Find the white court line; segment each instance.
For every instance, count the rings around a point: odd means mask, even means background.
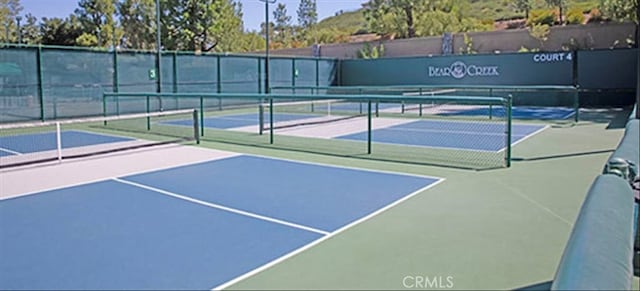
[[[519,196],[523,199],[528,201],[542,210],[548,213],[566,224],[570,227],[573,227],[573,223],[572,223],[566,219],[556,213],[549,208],[533,199],[527,195],[523,193],[518,189],[506,184],[500,180],[498,178],[497,182],[508,188],[512,190],[512,192]]]
[[[120,178],[114,178],[111,180],[144,189],[152,191],[169,196],[187,201],[209,207],[233,213],[270,222],[287,226],[328,236],[329,232],[310,227],[274,218],[237,209],[216,204],[207,202],[164,190],[150,186],[130,181],[124,180]]]
[[[262,155],[254,154],[242,154],[238,156],[246,156],[261,158],[277,160],[295,163],[302,164],[319,166],[332,168],[336,168],[368,172],[388,174],[408,176],[416,177],[421,178],[426,178],[439,180],[443,178],[433,176],[414,174],[401,172],[397,172],[384,170],[371,169],[337,165],[322,163],[305,161],[282,158]],[[231,156],[224,159],[230,158],[237,157],[237,156]]]
[[[395,126],[395,128],[391,127],[387,128],[384,129],[387,130],[396,131],[419,132],[438,132],[454,134],[469,134],[476,135],[497,136],[504,136],[505,134],[504,132],[500,133],[501,132],[479,132],[451,130],[428,129],[403,128]]]
[[[399,199],[394,202],[383,207],[372,213],[346,225],[339,229],[334,231],[329,234],[318,239],[291,252],[273,260],[233,279],[218,286],[211,288],[211,290],[222,290],[245,279],[263,271],[304,251],[357,225],[399,204],[428,189],[437,185],[445,180],[444,178],[440,178],[440,179]]]
[[[53,191],[96,183],[111,180],[118,177],[108,176],[90,179],[75,183],[71,183],[59,186],[51,187],[9,196],[0,197],[0,202],[25,196],[36,195],[45,192]],[[241,154],[224,151],[218,151],[221,152],[230,154],[229,156],[213,157],[199,161],[182,163],[175,165],[162,166],[151,169],[143,169],[141,170],[128,172],[117,176],[130,176],[165,170],[194,165],[221,160],[243,155]],[[51,164],[45,164],[44,167],[55,167],[59,165],[57,161]],[[104,156],[98,159],[112,158],[114,156]],[[86,160],[77,160],[76,163],[88,162]],[[131,153],[127,153],[124,155],[135,154],[135,151]],[[69,162],[66,164],[70,164],[73,162]]]
[[[3,151],[11,154],[18,155],[23,155],[23,153],[15,151],[0,147],[0,151]]]
[[[527,135],[524,135],[524,137],[514,142],[512,142],[511,147],[513,147],[519,143],[541,132],[550,127],[548,126],[550,125],[546,125],[536,131]],[[505,150],[507,148],[505,147],[498,152],[501,152]]]

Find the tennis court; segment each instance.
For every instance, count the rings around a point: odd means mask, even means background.
[[[4,156],[17,155],[53,150],[57,149],[55,131],[49,131],[51,132],[24,134],[5,136],[0,136],[0,157]],[[134,139],[124,137],[73,130],[61,131],[62,148],[72,148],[111,143],[130,141]]]
[[[4,280],[0,280],[2,289],[85,289],[209,289],[226,283],[247,273],[325,239],[437,184],[438,178],[320,165],[253,156],[241,155],[160,170],[128,175],[1,200],[0,208],[2,236],[10,239],[3,240],[1,268]],[[332,182],[316,188],[318,177]],[[287,176],[287,183],[283,184],[281,176]]]
[[[473,150],[478,151],[491,151],[498,152],[504,150],[505,146],[504,134],[505,128],[501,124],[489,123],[480,126],[483,130],[479,132],[471,129],[479,123],[472,123],[457,121],[420,120],[377,129],[372,132],[374,142],[393,144],[439,148]],[[512,127],[512,145],[532,136],[546,128],[544,125],[532,125],[514,124]],[[367,141],[367,132],[359,132],[353,134],[345,135],[336,137],[340,139],[362,141]]]

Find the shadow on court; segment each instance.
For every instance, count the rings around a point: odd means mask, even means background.
[[[573,157],[592,155],[607,153],[610,153],[614,151],[614,149],[608,149],[606,150],[600,150],[583,152],[563,154],[537,157],[528,158],[516,157],[512,157],[512,161],[518,162],[529,161],[534,161],[554,159]]]
[[[541,290],[539,291],[546,290],[551,290],[552,281],[546,281],[548,282],[543,282],[539,283],[514,289],[514,290],[521,291],[536,291]]]

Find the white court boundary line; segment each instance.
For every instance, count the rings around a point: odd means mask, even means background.
[[[211,288],[211,290],[221,290],[231,286],[245,279],[272,267],[290,258],[303,252],[308,249],[329,239],[357,225],[366,221],[411,198],[416,195],[433,187],[444,181],[444,177],[397,200],[371,213],[336,230],[322,237],[269,262],[218,286]]]
[[[245,216],[295,228],[323,235],[328,235],[329,232],[322,230],[299,224],[250,212],[204,201],[164,190],[154,187],[118,178],[113,178],[110,180],[148,190],[183,200],[197,204]]]
[[[513,147],[523,141],[530,138],[531,137],[540,133],[550,127],[549,125],[546,125],[541,128],[527,135],[524,135],[524,137],[514,142],[512,142],[511,147]],[[499,151],[500,152],[506,150],[506,146]]]
[[[2,151],[15,155],[23,155],[23,153],[19,152],[4,148],[0,147],[0,151]]]
[[[101,182],[102,182],[111,180],[118,177],[109,176],[91,179],[76,183],[72,183],[61,186],[47,188],[29,192],[4,197],[0,197],[0,202],[25,196],[36,195],[46,192],[59,190]],[[220,151],[218,152],[229,154],[229,156],[224,156],[208,158],[201,161],[182,163],[178,165],[171,165],[150,169],[146,169],[138,171],[134,171],[119,176],[130,176],[172,169],[181,167],[194,165],[221,160],[234,157],[241,156],[242,154],[225,151]],[[56,162],[53,164],[47,164],[46,167],[60,165]],[[101,158],[110,158],[108,155]],[[82,162],[86,160],[79,160],[76,162]],[[127,154],[138,154],[136,152]]]

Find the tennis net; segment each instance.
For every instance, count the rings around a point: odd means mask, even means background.
[[[108,116],[39,122],[4,124],[0,126],[0,168],[6,168],[46,162],[52,162],[142,148],[167,144],[194,141],[199,142],[197,115],[197,111],[192,109],[171,111]]]

